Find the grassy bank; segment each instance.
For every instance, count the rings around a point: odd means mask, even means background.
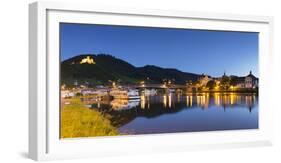
[[[94,110],[89,109],[86,107],[84,105],[78,98],[74,98],[69,100],[70,104],[67,105],[63,105],[61,111],[61,138],[69,138],[84,137],[103,136],[107,136],[118,135],[118,132],[116,128],[115,128],[111,125],[109,120],[104,117],[98,112]]]

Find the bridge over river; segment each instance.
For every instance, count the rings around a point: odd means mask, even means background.
[[[138,85],[132,85],[128,87],[139,89],[147,89],[145,88],[150,89],[198,89],[194,86],[181,85],[175,84],[166,85],[162,84],[142,84]]]

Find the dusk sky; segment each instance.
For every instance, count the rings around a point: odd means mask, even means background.
[[[136,27],[116,26],[95,25],[75,24],[67,24],[63,23],[60,27],[61,51],[61,58],[64,60],[80,54],[96,54],[103,53],[110,54],[126,61],[137,67],[148,65],[153,65],[165,68],[175,68],[182,71],[200,74],[204,73],[213,76],[221,76],[225,70],[227,74],[243,76],[247,75],[251,69],[255,76],[258,76],[258,33],[212,31],[202,30],[177,29],[163,28]]]

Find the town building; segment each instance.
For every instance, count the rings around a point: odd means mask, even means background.
[[[80,64],[95,64],[94,60],[92,59],[94,58],[90,58],[90,56],[85,57],[87,58],[83,58],[80,62]]]
[[[200,86],[206,86],[209,81],[210,81],[214,79],[209,76],[205,74],[204,75],[203,73],[199,79]]]
[[[238,84],[234,85],[237,87],[235,88],[242,88],[253,89],[258,87],[258,78],[253,75],[251,70],[250,72],[247,76],[243,77],[239,77],[236,79],[236,83]]]
[[[236,83],[235,87],[238,88],[245,88],[245,77],[237,77],[236,79]]]
[[[252,71],[250,71],[249,76],[248,74],[245,78],[245,88],[254,88],[258,87],[258,78],[255,77],[252,73]]]

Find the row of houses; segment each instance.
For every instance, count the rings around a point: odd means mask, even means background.
[[[233,86],[235,86],[237,88],[239,88],[254,89],[258,87],[258,78],[253,75],[252,72],[251,70],[248,75],[240,77],[234,76],[227,76],[225,72],[221,77],[215,78],[212,77],[208,75],[204,74],[202,74],[202,75],[199,79],[200,86],[206,86],[208,82],[213,80],[214,82],[215,80],[216,84],[219,84],[223,78],[227,77],[228,78],[231,80],[232,79],[235,81]]]

